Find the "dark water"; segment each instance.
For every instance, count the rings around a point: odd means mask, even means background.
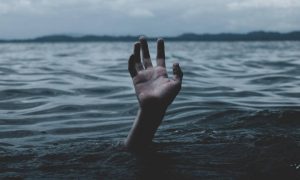
[[[162,125],[156,135],[154,148],[147,153],[139,154],[132,154],[125,151],[120,144],[129,131],[138,108],[137,103],[127,69],[127,59],[132,49],[132,43],[22,44],[0,44],[0,177],[25,178],[116,179],[209,179],[213,178],[232,179],[276,178],[281,179],[297,179],[300,175],[300,42],[202,43],[166,43],[168,69],[171,70],[171,63],[178,60],[183,68],[184,78],[182,91],[169,109]],[[155,50],[155,43],[150,43],[151,51]]]

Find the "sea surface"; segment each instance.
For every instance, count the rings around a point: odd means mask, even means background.
[[[137,154],[126,152],[121,143],[126,137],[138,110],[138,104],[127,68],[128,57],[132,52],[133,43],[30,43],[0,44],[0,178],[33,179],[204,179],[296,179],[300,177],[300,42],[166,42],[166,64],[171,78],[171,64],[179,61],[184,74],[182,90],[168,110],[163,122],[155,136],[153,149]],[[150,41],[149,47],[153,58],[155,57],[156,44]]]

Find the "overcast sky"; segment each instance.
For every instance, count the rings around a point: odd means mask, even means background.
[[[0,0],[0,38],[26,38],[52,34],[77,34],[81,35],[85,34],[108,35],[138,35],[142,34],[150,36],[156,36],[177,35],[185,32],[204,33],[235,32],[246,32],[256,30],[261,30],[287,32],[287,31],[300,30],[300,0]]]

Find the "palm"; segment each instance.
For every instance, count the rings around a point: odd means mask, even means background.
[[[156,67],[147,69],[138,73],[136,77],[134,77],[134,85],[138,99],[142,107],[143,106],[147,106],[148,102],[150,105],[155,104],[160,104],[166,106],[170,104],[178,93],[180,89],[180,83],[177,81],[172,80],[174,79],[168,79],[166,69],[162,67],[158,66]]]
[[[162,107],[167,107],[174,99],[180,90],[181,86],[182,73],[180,68],[178,64],[174,64],[173,67],[174,78],[169,80],[165,66],[164,44],[163,40],[159,40],[157,46],[157,66],[153,67],[150,57],[148,47],[146,40],[142,38],[139,43],[136,43],[134,49],[134,54],[130,57],[129,62],[129,71],[133,79],[133,83],[135,88],[136,94],[139,101],[141,107],[153,107],[157,106]],[[140,54],[140,45],[143,53],[143,61],[141,61]]]

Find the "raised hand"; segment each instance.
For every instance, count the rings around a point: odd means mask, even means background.
[[[178,63],[173,64],[173,72],[174,76],[173,79],[169,79],[167,73],[165,65],[164,41],[160,38],[157,42],[157,59],[156,57],[157,66],[153,67],[150,57],[147,41],[144,37],[140,37],[140,42],[135,43],[134,48],[134,53],[130,56],[128,68],[131,75],[133,79],[134,86],[138,100],[142,109],[147,108],[152,108],[157,107],[162,109],[166,109],[169,104],[171,104],[181,88],[182,76],[183,76],[182,72]],[[141,60],[140,51],[140,47],[142,50],[142,62]]]
[[[140,109],[129,134],[125,142],[125,146],[130,149],[139,150],[147,147],[147,145],[151,143],[155,133],[161,122],[165,114],[166,109],[172,102],[181,89],[182,80],[183,74],[178,63],[173,64],[173,78],[169,79],[166,71],[165,62],[164,42],[161,38],[157,42],[157,66],[153,67],[150,56],[146,39],[142,36],[139,42],[135,43],[134,48],[134,53],[129,57],[128,69],[132,78],[136,94],[140,105]],[[140,57],[140,50],[142,50],[142,58]]]

